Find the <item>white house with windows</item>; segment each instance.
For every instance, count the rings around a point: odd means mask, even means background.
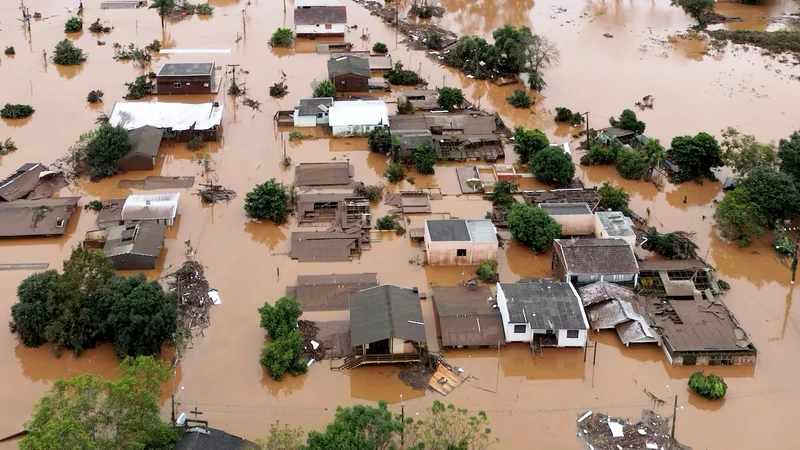
[[[298,105],[295,107],[293,115],[294,127],[314,127],[318,125],[329,123],[329,111],[335,101],[330,97],[324,97],[322,98],[302,98],[298,100]]]
[[[582,347],[586,345],[589,326],[579,295],[571,283],[556,280],[544,279],[535,282],[497,283],[497,291],[496,298],[504,329],[506,342],[529,342],[534,352],[543,347]]]
[[[329,117],[329,123],[334,137],[361,136],[365,136],[372,130],[379,127],[384,127],[389,125],[388,110],[386,103],[381,100],[347,100],[345,101],[335,101],[328,111]]]
[[[300,36],[312,37],[321,36],[343,36],[347,30],[347,15],[345,6],[340,5],[338,6],[303,6],[294,9],[295,35]]]

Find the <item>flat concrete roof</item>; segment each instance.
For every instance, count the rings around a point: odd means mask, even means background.
[[[157,75],[158,77],[171,76],[197,76],[210,75],[214,66],[214,62],[209,62],[205,63],[168,63],[161,67]]]

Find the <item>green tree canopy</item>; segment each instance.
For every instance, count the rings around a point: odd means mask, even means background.
[[[500,65],[502,50],[496,46],[490,44],[483,38],[476,36],[461,36],[457,42],[451,47],[449,52],[445,54],[443,62],[450,67],[458,68],[466,74],[471,75],[478,79],[488,79],[495,75],[500,69]]]
[[[774,228],[778,221],[795,219],[800,213],[800,195],[792,177],[784,173],[778,173],[764,167],[751,171],[741,186],[749,192],[751,200],[756,206],[759,217],[763,226]]]
[[[125,358],[120,367],[121,377],[115,381],[109,381],[95,375],[85,374],[66,380],[57,380],[47,393],[35,405],[32,418],[25,426],[30,433],[19,442],[20,450],[82,449],[136,449],[173,450],[179,439],[178,435],[169,425],[160,419],[159,401],[161,394],[160,385],[169,379],[170,369],[164,362],[155,360],[151,357]]]
[[[745,187],[740,186],[725,194],[714,214],[715,222],[722,236],[728,239],[739,241],[739,247],[749,246],[753,237],[761,237],[764,233],[758,214],[758,209],[751,199],[751,195]]]
[[[617,172],[624,178],[634,180],[646,180],[650,178],[650,171],[651,167],[645,156],[642,152],[626,148],[622,148],[617,155]]]
[[[678,136],[673,138],[671,145],[671,152],[674,160],[680,168],[680,172],[675,181],[679,182],[689,180],[699,180],[705,177],[714,180],[715,178],[710,169],[722,166],[723,162],[721,158],[721,149],[716,139],[703,131],[694,136]]]
[[[513,91],[512,95],[506,98],[509,104],[510,104],[516,108],[529,108],[533,104],[533,100],[527,93],[524,89],[518,89]]]
[[[58,65],[62,65],[66,66],[73,65],[80,65],[88,58],[79,47],[75,46],[73,42],[69,39],[65,39],[57,43],[53,52],[53,62]]]
[[[357,405],[350,407],[337,407],[334,420],[328,424],[324,432],[310,431],[307,440],[307,450],[388,450],[397,448],[395,442],[402,428],[402,423],[388,410],[386,401],[380,401],[377,408],[364,405]]]
[[[174,12],[175,6],[174,0],[151,0],[151,3],[148,8],[156,10],[161,20],[162,30],[166,25],[166,17],[170,16]]]
[[[392,149],[394,145],[393,138],[391,133],[389,127],[378,127],[371,130],[368,135],[368,145],[371,151],[387,155],[391,154]]]
[[[51,319],[51,315],[48,309],[48,293],[52,288],[53,283],[58,279],[59,275],[56,270],[49,270],[44,272],[35,273],[26,278],[17,288],[18,303],[12,305],[11,310],[12,321],[10,323],[10,331],[18,335],[23,344],[27,347],[37,347],[47,342],[46,328]]]
[[[634,132],[638,134],[643,133],[646,127],[645,123],[637,119],[635,112],[629,109],[625,109],[621,114],[618,121],[613,116],[608,120],[611,126]]]
[[[543,131],[536,129],[527,130],[520,126],[516,126],[513,131],[514,145],[514,150],[518,156],[519,161],[525,164],[530,163],[531,157],[541,150],[549,146],[549,140]]]
[[[440,108],[450,110],[461,106],[464,102],[464,97],[462,89],[451,87],[443,87],[438,89],[438,98],[437,103]]]
[[[599,191],[601,198],[598,204],[598,208],[610,211],[619,211],[625,213],[629,211],[629,205],[630,197],[623,187],[615,188],[607,182],[604,182]]]
[[[516,28],[506,23],[504,26],[493,31],[492,35],[495,41],[495,45],[505,57],[501,58],[499,65],[503,73],[514,74],[522,72],[526,68],[527,60],[528,46],[533,36],[530,29],[527,27]]]
[[[413,160],[416,171],[421,174],[434,174],[435,170],[434,166],[438,161],[438,152],[432,141],[426,141],[415,149],[413,153]]]
[[[286,222],[289,212],[289,196],[286,186],[282,185],[273,178],[266,182],[258,185],[250,192],[246,193],[244,209],[247,215],[252,218],[259,219],[268,219],[277,224],[282,224]]]
[[[751,171],[759,167],[766,167],[772,170],[776,170],[778,166],[778,154],[775,147],[772,143],[767,144],[758,142],[754,136],[741,134],[738,130],[732,127],[728,127],[727,129],[722,131],[723,140],[721,144],[722,154],[722,158],[726,165],[731,166],[736,174],[745,175]]]
[[[646,162],[649,168],[648,175],[648,179],[656,168],[663,163],[666,158],[666,151],[658,139],[648,139],[641,151]]]
[[[517,202],[512,194],[518,190],[518,184],[514,182],[503,179],[499,179],[492,187],[492,194],[489,196],[493,206],[495,207],[508,209]]]
[[[415,86],[422,82],[422,78],[415,71],[405,69],[402,63],[398,61],[394,65],[393,69],[389,70],[385,75],[390,84],[394,85]]]
[[[467,409],[458,408],[451,404],[446,405],[435,399],[426,419],[414,421],[410,419],[406,429],[410,449],[419,450],[485,450],[498,440],[493,437],[487,415],[482,410],[472,416]]]
[[[516,203],[511,209],[507,218],[507,224],[513,237],[538,252],[543,252],[549,248],[553,240],[560,237],[562,229],[561,225],[554,220],[546,211],[541,208],[520,203]]]
[[[261,365],[266,369],[269,376],[276,381],[281,381],[286,371],[295,377],[307,371],[306,361],[301,356],[303,348],[303,338],[299,329],[294,329],[270,342],[266,343],[262,350],[262,355],[260,361]]]
[[[790,139],[780,139],[778,146],[778,151],[777,155],[781,161],[780,166],[780,171],[793,177],[796,182],[800,183],[800,131],[796,131],[791,134]]]
[[[283,296],[276,301],[274,306],[266,302],[258,310],[260,317],[260,326],[266,330],[269,337],[275,339],[288,333],[296,328],[298,319],[302,313],[299,303],[294,297],[289,297]]]
[[[404,167],[401,163],[395,162],[389,164],[386,169],[384,173],[384,177],[391,183],[397,183],[405,179],[406,172]]]
[[[303,440],[304,434],[301,428],[295,428],[285,424],[281,425],[280,420],[270,424],[269,430],[266,439],[256,439],[259,450],[303,450]]]
[[[98,181],[101,179],[114,176],[118,171],[117,162],[129,152],[131,147],[128,132],[120,126],[115,127],[108,124],[103,124],[98,129],[86,146],[86,150],[87,162],[89,169],[91,181]]]
[[[532,171],[536,178],[543,182],[557,187],[569,185],[573,180],[575,172],[575,167],[570,155],[566,154],[561,147],[553,146],[549,146],[539,151],[532,156],[530,164]]]
[[[336,96],[336,90],[335,86],[331,80],[327,79],[319,83],[314,90],[313,97],[318,98],[326,98],[328,97],[332,98]]]
[[[268,45],[272,47],[280,47],[289,48],[293,47],[295,40],[294,34],[291,29],[287,28],[278,28],[272,35],[269,41],[268,40]]]

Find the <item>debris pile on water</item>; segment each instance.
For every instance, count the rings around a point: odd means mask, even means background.
[[[229,201],[236,196],[236,192],[230,189],[224,188],[223,186],[210,184],[200,184],[204,187],[197,192],[203,202],[211,204],[221,201]]]
[[[191,260],[186,262],[176,271],[165,276],[170,291],[176,292],[178,299],[178,318],[180,326],[188,331],[190,339],[192,330],[198,330],[198,335],[202,335],[203,330],[210,325],[209,310],[213,303],[209,294],[210,286],[204,275],[204,267],[197,261]]]
[[[580,415],[577,421],[578,435],[585,439],[589,449],[596,450],[630,449],[677,450],[691,450],[691,447],[680,444],[670,436],[670,430],[667,419],[650,410],[643,410],[641,418],[635,421],[631,421],[623,418],[611,417],[601,413],[595,413],[588,411]]]

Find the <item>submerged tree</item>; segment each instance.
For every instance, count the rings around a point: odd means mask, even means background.
[[[464,102],[464,97],[463,92],[460,88],[446,87],[438,88],[438,98],[437,103],[440,108],[450,110],[461,106]]]
[[[321,432],[313,430],[308,433],[306,450],[350,449],[355,450],[388,450],[396,448],[395,442],[404,425],[389,411],[385,401],[379,401],[377,408],[365,405],[357,405],[350,407],[337,407],[334,420]]]
[[[295,40],[294,34],[291,29],[285,28],[278,28],[273,34],[267,44],[272,47],[280,47],[289,48],[293,47]]]
[[[368,135],[368,145],[371,151],[385,155],[389,155],[391,152],[394,144],[391,132],[389,127],[378,127],[371,130]]]
[[[517,183],[503,179],[499,179],[492,187],[492,194],[488,196],[491,201],[493,206],[497,208],[507,209],[512,207],[517,202],[513,195],[513,193],[517,191],[519,187]]]
[[[680,168],[680,172],[676,177],[676,182],[680,182],[690,180],[701,180],[704,176],[712,180],[716,179],[711,169],[723,165],[720,146],[715,138],[707,133],[701,132],[694,136],[677,136],[673,138],[671,145],[672,156],[675,162]]]
[[[516,108],[529,108],[533,103],[532,98],[528,95],[526,91],[522,89],[518,89],[513,91],[512,95],[506,98],[507,102]]]
[[[646,125],[644,122],[637,119],[635,112],[629,109],[626,109],[620,114],[619,121],[612,117],[608,120],[611,126],[634,132],[635,133],[640,134],[644,132]]]
[[[286,222],[289,212],[289,196],[286,186],[282,185],[273,178],[265,182],[258,185],[250,192],[246,193],[244,208],[248,217],[259,219],[267,219],[272,221],[277,224],[282,224]]]
[[[758,214],[758,209],[751,199],[750,192],[744,187],[740,186],[725,194],[715,212],[713,217],[722,237],[733,240],[738,241],[741,248],[749,246],[753,238],[761,237],[764,233]]]
[[[532,89],[538,91],[542,91],[546,86],[544,79],[546,71],[555,66],[560,62],[560,52],[556,44],[544,36],[540,35],[533,35],[527,49],[527,67],[529,79],[529,84]]]
[[[415,150],[414,148],[413,157],[414,165],[417,172],[421,174],[434,174],[435,170],[434,166],[438,160],[437,150],[432,141],[429,140],[420,145]]]
[[[514,146],[514,150],[517,155],[520,162],[524,164],[529,164],[532,156],[541,150],[548,147],[550,142],[545,133],[538,129],[533,129],[527,130],[520,126],[516,126],[513,131]]]
[[[800,131],[794,131],[788,139],[780,139],[778,146],[778,151],[777,155],[780,160],[780,171],[793,177],[796,182],[800,183]]]
[[[520,203],[516,203],[512,207],[507,219],[507,225],[513,237],[538,252],[542,252],[548,249],[554,240],[560,237],[562,229],[561,225],[552,218],[544,209]]]
[[[792,177],[784,173],[774,172],[766,167],[761,167],[750,172],[747,177],[741,185],[749,192],[750,198],[755,205],[763,226],[774,229],[778,222],[793,219],[800,214],[800,193]]]
[[[294,376],[304,373],[306,369],[306,364],[301,358],[303,347],[303,337],[297,326],[297,321],[302,313],[298,301],[293,297],[282,297],[276,301],[274,306],[266,302],[258,311],[260,315],[260,324],[267,332],[272,341],[265,344],[260,361],[272,379],[279,381],[283,378],[284,373],[288,372]]]
[[[605,181],[598,191],[601,197],[597,207],[603,210],[614,211],[619,211],[625,213],[629,212],[629,207],[630,195],[625,191],[623,187],[616,188]]]
[[[303,440],[304,434],[301,427],[296,428],[284,423],[281,427],[280,420],[270,424],[269,430],[266,438],[255,440],[259,450],[303,450]]]
[[[446,405],[435,399],[426,419],[419,420],[409,420],[406,429],[410,449],[417,450],[485,450],[498,440],[493,437],[488,417],[483,410],[473,415],[466,409],[456,407],[452,404]]]
[[[74,44],[70,39],[65,39],[56,44],[53,54],[53,62],[58,65],[63,65],[67,66],[72,65],[80,65],[88,58],[81,49],[74,45]]]
[[[531,158],[530,164],[532,173],[542,182],[558,187],[569,185],[572,181],[575,173],[575,167],[569,154],[566,154],[561,147],[553,146],[549,146],[534,154]]]
[[[758,142],[754,136],[742,134],[736,129],[732,127],[728,127],[727,129],[722,131],[723,140],[721,144],[722,154],[722,158],[726,165],[731,166],[738,175],[744,175],[757,168],[762,167],[766,167],[772,170],[776,170],[778,165],[778,153],[774,144],[770,143],[767,144]]]
[[[318,98],[326,98],[328,97],[332,98],[336,96],[336,90],[335,86],[331,80],[327,79],[319,83],[314,90],[313,97]]]
[[[89,173],[91,181],[98,181],[102,179],[114,176],[119,170],[117,165],[118,161],[128,153],[131,147],[128,132],[120,126],[115,127],[107,124],[99,127],[92,138],[86,145],[86,150],[87,164],[89,168]]]
[[[159,16],[161,20],[162,29],[166,27],[166,19],[169,15],[173,13],[176,5],[174,0],[151,0],[151,3],[148,8],[157,10]]]

